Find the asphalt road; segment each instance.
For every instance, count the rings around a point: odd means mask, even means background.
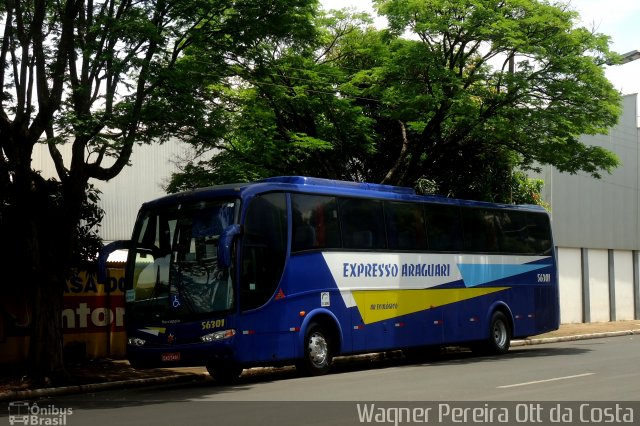
[[[299,377],[291,369],[243,378],[235,386],[220,386],[211,382],[161,386],[37,400],[39,417],[59,422],[54,424],[81,425],[230,425],[357,424],[369,414],[370,423],[409,424],[408,419],[423,424],[457,424],[460,419],[472,424],[481,421],[499,423],[551,424],[561,422],[600,424],[610,419],[620,423],[630,420],[637,425],[640,416],[640,336],[629,336],[513,348],[507,355],[496,357],[473,357],[470,353],[447,354],[425,363],[410,363],[394,357],[374,362],[364,361],[339,366],[334,373],[320,377]],[[6,403],[0,412],[0,426],[8,423]]]

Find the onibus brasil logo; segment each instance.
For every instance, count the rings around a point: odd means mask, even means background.
[[[60,408],[53,405],[48,405],[40,408],[37,403],[21,402],[11,402],[8,404],[9,418],[9,424],[12,425],[20,424],[25,425],[67,425],[67,418],[73,414],[73,408]]]

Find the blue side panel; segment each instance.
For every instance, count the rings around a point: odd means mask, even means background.
[[[557,328],[557,315],[551,314],[555,306],[556,280],[553,258],[549,257],[532,262],[519,264],[489,263],[459,263],[454,266],[460,269],[461,278],[441,285],[434,285],[433,289],[469,291],[485,288],[493,292],[466,299],[462,295],[460,301],[450,302],[444,306],[429,307],[426,301],[424,308],[405,314],[398,314],[379,321],[365,321],[361,310],[369,307],[357,306],[355,300],[349,301],[349,295],[370,291],[381,291],[393,299],[398,293],[415,291],[418,298],[423,296],[419,287],[408,288],[391,278],[351,277],[351,261],[368,255],[346,252],[333,272],[319,251],[294,255],[289,260],[281,286],[286,299],[271,302],[276,310],[265,314],[271,318],[284,311],[289,315],[301,312],[312,313],[321,307],[329,310],[336,318],[343,337],[342,353],[382,350],[405,347],[465,342],[487,338],[490,313],[496,306],[501,306],[512,315],[514,337],[527,336]],[[302,323],[302,318],[288,317],[282,330]],[[323,307],[320,296],[323,292],[330,295],[330,306]],[[344,281],[354,279],[350,287],[344,287]],[[302,356],[294,346],[293,357]],[[371,279],[372,285],[362,283],[364,279]],[[540,282],[540,276],[545,277],[550,282]],[[399,275],[403,270],[402,264],[398,264]],[[286,309],[279,308],[280,303],[286,303]],[[336,282],[337,278],[343,281],[342,287]],[[383,294],[375,300],[385,300]],[[451,255],[451,260],[459,258]]]
[[[429,345],[439,345],[443,343],[443,319],[444,309],[440,308],[434,308],[407,315],[399,316],[395,318],[366,325],[364,329],[360,331],[365,335],[366,348],[357,348],[361,351],[365,351],[369,350],[373,351],[415,347]]]
[[[239,321],[242,325],[239,331],[240,338],[237,342],[238,346],[237,361],[244,364],[261,363],[276,363],[294,358],[296,332],[291,327],[290,315],[282,315],[282,303],[275,301],[263,307],[240,314]]]
[[[463,277],[464,282],[467,287],[473,287],[484,284],[490,283],[494,283],[505,278],[511,278],[515,276],[542,269],[552,265],[544,264],[458,264],[458,267]]]
[[[341,347],[343,352],[352,352],[354,347],[354,325],[361,324],[362,319],[357,309],[347,307],[330,271],[320,252],[313,253],[302,253],[291,257],[285,272],[285,278],[282,282],[282,288],[287,297],[288,310],[294,312],[298,315],[297,321],[301,326],[308,316],[312,317],[316,311],[323,309],[331,312],[338,323],[336,325],[340,330],[342,337]],[[306,312],[305,318],[300,316],[300,312]],[[323,300],[323,294],[329,298]]]
[[[249,312],[241,313],[239,318],[242,325],[243,340],[238,352],[242,363],[271,363],[301,357],[300,335],[304,332],[304,325],[320,310],[331,312],[338,321],[337,327],[342,331],[342,352],[352,352],[353,348],[351,323],[358,320],[358,311],[346,307],[331,275],[319,252],[294,256],[290,259],[285,269],[281,284],[271,300],[262,307]]]

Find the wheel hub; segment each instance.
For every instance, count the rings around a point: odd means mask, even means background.
[[[506,326],[502,321],[497,321],[494,325],[493,329],[494,339],[495,343],[500,347],[502,347],[506,344],[507,336],[507,331]]]
[[[328,345],[326,339],[320,334],[315,333],[309,337],[309,351],[310,359],[313,364],[317,366],[323,366],[327,363],[328,349]]]

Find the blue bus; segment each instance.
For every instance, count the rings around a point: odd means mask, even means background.
[[[227,381],[237,378],[245,367],[294,364],[308,375],[328,373],[335,356],[402,349],[409,352],[448,345],[468,346],[486,353],[501,354],[507,352],[512,338],[520,338],[555,330],[560,326],[556,258],[548,213],[538,206],[503,205],[418,195],[410,188],[293,176],[268,178],[255,182],[212,187],[171,195],[144,204],[140,209],[131,241],[114,243],[103,250],[102,259],[115,248],[129,248],[125,277],[127,356],[133,367],[205,366],[216,380]]]

